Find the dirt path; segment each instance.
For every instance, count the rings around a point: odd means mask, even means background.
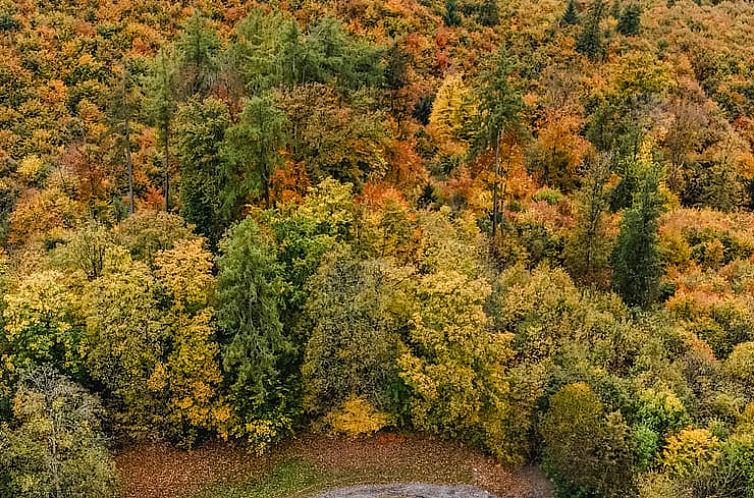
[[[470,485],[440,485],[424,483],[407,483],[403,484],[371,485],[347,487],[329,491],[320,495],[319,498],[497,498],[495,495]]]

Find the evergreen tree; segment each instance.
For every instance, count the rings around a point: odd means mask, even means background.
[[[609,200],[606,186],[610,176],[611,157],[607,155],[600,155],[588,161],[579,198],[576,219],[576,223],[566,245],[565,260],[568,268],[574,280],[582,284],[592,283],[598,285],[604,283],[606,270],[608,269],[609,257],[608,243],[605,224],[605,215],[609,207]]]
[[[446,0],[445,7],[445,12],[443,18],[445,25],[449,27],[455,27],[460,26],[461,22],[461,18],[458,9],[456,0]]]
[[[625,36],[635,36],[639,34],[641,30],[641,6],[637,3],[631,3],[622,12],[618,20],[617,28],[618,32]]]
[[[228,398],[233,411],[232,425],[236,435],[246,437],[259,450],[292,430],[299,400],[294,389],[297,377],[296,352],[293,343],[286,334],[281,319],[283,289],[280,274],[282,270],[274,243],[263,234],[251,218],[247,218],[230,230],[220,246],[221,254],[217,262],[218,270],[217,318],[221,333],[222,360],[228,391]]]
[[[575,0],[569,0],[567,6],[566,10],[561,20],[561,25],[575,25],[579,23],[579,17],[577,9]]]
[[[498,25],[500,22],[499,7],[498,0],[482,0],[477,9],[477,20],[481,25],[491,27]]]
[[[129,213],[133,214],[135,207],[134,178],[132,155],[131,132],[131,126],[139,110],[140,101],[139,88],[135,79],[132,74],[128,61],[124,61],[120,68],[119,82],[110,104],[110,111],[113,129],[118,135],[126,167],[129,205]]]
[[[232,217],[240,204],[252,191],[260,192],[266,207],[271,207],[271,181],[275,170],[282,162],[280,151],[285,142],[285,113],[276,106],[274,99],[270,96],[252,97],[245,105],[238,123],[227,131],[227,141],[224,152],[228,169],[227,176],[229,180],[224,189],[222,195],[226,212]]]
[[[196,225],[197,231],[207,237],[212,248],[216,247],[228,222],[222,203],[222,193],[227,184],[225,173],[228,169],[220,152],[226,131],[230,124],[230,115],[227,106],[217,99],[210,98],[204,101],[192,100],[180,108],[177,119],[178,152],[182,167],[180,192],[181,204],[181,215],[190,223]]]
[[[157,127],[163,150],[163,193],[166,211],[170,211],[170,141],[175,113],[177,112],[179,82],[176,56],[171,48],[162,48],[149,68],[149,72],[145,78],[143,84],[145,94],[144,109],[151,123]]]
[[[663,199],[660,191],[661,169],[656,163],[644,162],[640,187],[634,196],[633,205],[624,212],[616,248],[613,256],[614,286],[625,302],[632,306],[648,307],[655,302],[659,294],[659,282],[663,272],[659,244],[659,218],[663,211]]]
[[[589,10],[584,27],[577,40],[576,48],[579,52],[588,55],[591,59],[596,59],[602,56],[604,52],[601,29],[600,25],[604,16],[606,7],[604,0],[594,0]]]
[[[404,49],[395,41],[386,52],[385,83],[386,87],[392,91],[396,91],[405,86],[408,82],[407,69],[410,58]]]
[[[214,88],[218,82],[220,65],[219,60],[221,45],[218,35],[208,24],[206,20],[200,13],[196,12],[186,23],[184,29],[177,42],[180,58],[180,76],[181,92],[184,97],[190,97],[197,94],[205,98]]]
[[[478,125],[478,132],[474,146],[474,153],[478,154],[493,147],[495,151],[495,176],[493,188],[493,221],[492,234],[494,239],[499,221],[498,191],[500,176],[500,153],[499,148],[502,135],[510,131],[517,131],[519,127],[519,113],[523,106],[523,102],[519,93],[509,81],[516,62],[509,56],[505,46],[501,45],[491,61],[489,67],[480,74],[476,91],[479,98],[480,121]]]

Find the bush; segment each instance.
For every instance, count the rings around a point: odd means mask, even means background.
[[[723,370],[726,375],[744,388],[749,393],[754,387],[754,342],[745,342],[736,346],[723,365]]]
[[[644,471],[652,467],[656,459],[659,447],[659,435],[653,430],[645,425],[638,425],[632,428],[632,444],[634,451],[635,466],[638,471]]]
[[[697,474],[701,466],[713,466],[721,455],[721,445],[719,440],[706,429],[686,429],[668,438],[666,446],[663,452],[662,463],[674,475],[687,476]]]
[[[544,201],[548,204],[553,205],[560,203],[564,199],[564,195],[558,190],[547,187],[544,187],[538,191],[532,196],[532,200],[536,202]]]
[[[370,435],[386,427],[390,422],[388,415],[375,409],[368,401],[363,398],[352,395],[346,399],[339,409],[331,411],[325,419],[333,432],[339,434],[344,434],[353,438],[366,435]]]
[[[602,403],[586,383],[574,383],[564,387],[550,399],[550,406],[542,421],[540,432],[545,443],[544,456],[544,465],[556,483],[562,496],[593,496],[616,497],[629,495],[632,487],[632,458],[629,446],[629,430],[619,413],[605,414]]]

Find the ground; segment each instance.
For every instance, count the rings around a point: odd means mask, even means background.
[[[244,448],[224,443],[210,443],[187,452],[163,444],[137,445],[121,451],[115,456],[123,487],[123,498],[303,498],[322,495],[324,491],[361,484],[398,483],[445,483],[473,485],[504,498],[548,498],[552,496],[550,485],[537,469],[530,467],[514,471],[507,470],[482,454],[461,445],[424,437],[389,434],[360,440],[306,436],[290,442],[261,457],[252,456]],[[417,497],[416,488],[395,488],[394,492]],[[360,496],[343,492],[332,497]],[[380,496],[403,496],[384,493]]]

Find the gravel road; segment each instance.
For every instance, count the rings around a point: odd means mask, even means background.
[[[498,498],[494,495],[470,485],[442,485],[419,483],[407,483],[405,484],[365,485],[348,487],[331,490],[322,494],[317,498]]]

